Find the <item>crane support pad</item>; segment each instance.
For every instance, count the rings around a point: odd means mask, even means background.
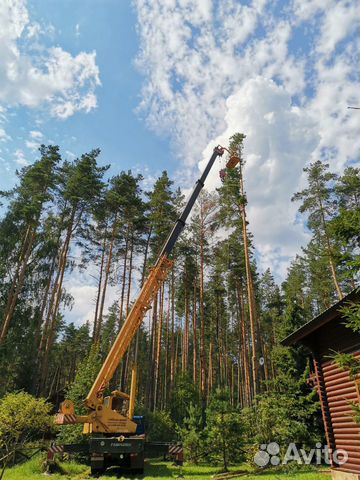
[[[55,424],[60,425],[65,425],[74,424],[78,423],[77,416],[74,414],[66,414],[58,413],[55,418]]]
[[[184,460],[183,447],[181,443],[159,442],[145,442],[145,456],[148,458],[153,458],[161,456],[164,456],[165,458],[169,458],[174,461],[180,465],[182,464]]]
[[[89,451],[89,445],[88,443],[80,444],[72,444],[58,445],[54,443],[48,448],[48,453],[56,454],[71,453],[88,453]]]

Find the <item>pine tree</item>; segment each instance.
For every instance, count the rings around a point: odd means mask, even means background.
[[[20,183],[13,191],[2,194],[11,199],[7,216],[3,222],[7,228],[11,222],[15,224],[12,228],[13,235],[13,247],[9,257],[12,262],[7,271],[11,279],[6,301],[2,313],[2,321],[0,335],[0,344],[6,339],[14,313],[18,298],[24,285],[26,273],[31,256],[35,248],[37,233],[45,205],[51,200],[56,181],[56,167],[60,160],[59,147],[42,145],[39,150],[42,157],[29,167],[24,167],[19,174]],[[8,239],[4,245],[9,245]]]
[[[99,167],[96,160],[101,150],[94,150],[89,153],[83,155],[72,163],[65,163],[62,168],[60,179],[59,205],[63,237],[58,254],[57,267],[47,310],[47,315],[43,322],[43,328],[39,351],[40,369],[40,380],[39,391],[44,392],[48,371],[49,355],[53,345],[59,320],[59,310],[61,302],[64,297],[63,284],[65,273],[68,266],[68,258],[72,240],[83,231],[86,227],[104,187],[102,178],[108,167]]]
[[[302,201],[299,212],[304,213],[308,213],[307,225],[317,239],[326,255],[329,265],[333,282],[339,299],[343,297],[341,286],[338,278],[337,265],[337,248],[329,230],[329,222],[334,216],[335,206],[333,193],[334,191],[333,184],[336,179],[336,175],[328,171],[329,165],[325,164],[318,160],[303,169],[308,177],[308,187],[300,192],[298,192],[292,197],[292,201]]]
[[[150,263],[154,262],[158,255],[161,247],[165,241],[176,217],[175,201],[175,197],[171,189],[173,183],[165,170],[155,183],[152,191],[147,194],[149,199],[147,207],[151,234],[149,242],[151,252]],[[164,302],[164,286],[159,291],[158,295],[155,299],[153,307],[149,354],[150,372],[150,380],[148,383],[147,404],[151,410],[155,410],[157,406],[160,375],[160,369],[161,351],[163,330],[162,325],[163,314],[162,309]],[[158,317],[160,321],[158,324]]]

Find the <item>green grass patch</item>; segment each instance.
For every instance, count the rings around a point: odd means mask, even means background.
[[[127,476],[121,476],[119,470],[115,468],[110,469],[99,479],[104,480],[132,479],[139,478],[146,480],[167,480],[171,478],[177,478],[182,471],[185,480],[212,480],[212,476],[219,473],[219,468],[202,465],[197,466],[191,465],[185,465],[182,470],[168,462],[147,462],[145,469],[145,475],[141,477]],[[75,462],[61,462],[60,466],[63,470],[63,474],[58,473],[50,475],[44,473],[44,456],[38,456],[23,464],[7,469],[2,480],[83,480],[91,478],[89,467]],[[239,476],[238,479],[255,480],[329,480],[329,476],[313,469],[290,472],[262,472],[256,475],[248,466],[244,465],[231,467],[230,471],[246,473],[246,476]]]

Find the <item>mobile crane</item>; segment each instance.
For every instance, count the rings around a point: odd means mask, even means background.
[[[137,332],[147,311],[151,308],[152,302],[172,267],[173,262],[170,258],[171,253],[210,171],[217,157],[221,157],[226,149],[218,145],[214,150],[201,177],[197,181],[186,205],[181,215],[176,222],[160,252],[156,262],[144,283],[139,294],[101,368],[99,373],[84,402],[88,410],[87,415],[77,415],[72,401],[66,400],[60,405],[60,409],[55,418],[56,425],[83,424],[83,433],[90,436],[88,450],[90,457],[92,473],[99,473],[105,470],[109,465],[118,465],[128,467],[133,471],[142,472],[144,464],[145,434],[142,417],[134,417],[134,412],[136,389],[136,368],[132,368],[130,395],[115,389],[109,396],[104,396],[104,392],[107,387]],[[227,164],[227,168],[234,168],[240,159],[230,153],[230,158]],[[126,413],[118,407],[123,401],[128,402],[128,408]],[[61,447],[53,446],[51,454],[61,451]],[[67,451],[72,451],[69,445]]]

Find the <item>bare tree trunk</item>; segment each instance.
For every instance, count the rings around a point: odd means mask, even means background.
[[[6,305],[4,310],[3,319],[1,330],[3,330],[8,316],[9,316],[9,310],[13,301],[14,296],[17,285],[20,272],[23,267],[24,259],[26,252],[28,244],[29,237],[33,227],[29,224],[25,232],[24,237],[22,241],[21,250],[17,263],[15,271],[12,279],[12,283],[8,293]]]
[[[150,242],[152,231],[152,226],[149,231],[147,239],[145,248],[143,266],[142,270],[141,287],[143,284],[145,279],[147,264],[148,254],[149,250]]]
[[[213,389],[213,379],[214,375],[213,370],[213,344],[212,339],[210,339],[209,350],[208,370],[208,396],[210,395]]]
[[[128,277],[128,285],[126,301],[126,317],[128,316],[130,307],[131,287],[132,282],[133,260],[134,240],[134,236],[133,231],[131,235],[130,250],[129,266]],[[126,352],[122,361],[121,389],[124,390],[127,383],[128,369],[130,356],[130,348],[134,345],[132,344],[129,348],[127,352]]]
[[[153,411],[154,401],[153,403],[154,397],[154,376],[155,372],[154,367],[155,356],[156,346],[156,323],[157,319],[158,299],[158,295],[156,295],[153,303],[152,320],[151,329],[149,351],[148,361],[149,367],[149,378],[147,384],[147,404],[149,409]]]
[[[171,283],[171,334],[170,347],[171,351],[170,364],[170,393],[174,385],[175,369],[175,343],[174,339],[175,319],[175,279],[174,270],[172,270]]]
[[[199,292],[200,314],[200,388],[202,400],[203,413],[205,411],[206,403],[206,370],[205,347],[205,323],[204,300],[204,225],[202,220],[201,228],[200,243],[200,287]],[[204,215],[201,213],[201,217]]]
[[[196,276],[194,280],[193,304],[193,314],[192,318],[193,336],[193,381],[195,387],[197,384],[197,293]]]
[[[172,354],[169,351],[170,345],[170,329],[171,307],[171,282],[169,282],[168,289],[167,309],[166,326],[165,352],[164,380],[163,403],[162,407],[163,409],[167,407],[168,397],[168,382],[169,374],[168,376],[169,364],[169,353]]]
[[[148,255],[149,248],[152,230],[152,228],[150,228],[147,239],[145,248],[143,264],[142,270],[141,283],[140,287],[142,288],[143,284],[144,284],[146,272]],[[139,342],[140,328],[137,332],[135,342],[134,363],[135,364],[137,364],[138,360]]]
[[[41,345],[44,348],[41,369],[40,382],[40,391],[43,395],[48,371],[48,366],[50,351],[52,347],[55,336],[55,334],[58,318],[58,312],[61,299],[63,282],[71,239],[72,238],[75,215],[76,211],[75,207],[73,207],[63,247],[61,253],[59,261],[58,271],[54,285],[46,322],[44,327],[48,326],[48,328],[43,332]],[[79,215],[79,222],[80,220],[81,212]]]
[[[6,308],[4,314],[2,326],[0,336],[0,346],[6,338],[15,309],[18,297],[23,287],[26,272],[29,258],[32,252],[34,242],[36,234],[36,228],[30,225],[26,233],[25,237],[24,248],[24,252],[20,267],[16,273],[10,291]]]
[[[247,230],[247,226],[245,202],[242,202],[239,206],[242,222],[243,239],[244,249],[245,265],[247,284],[250,326],[252,353],[252,367],[253,385],[254,395],[256,396],[259,387],[258,374],[257,344],[256,327],[256,308],[252,274],[251,270],[249,246]],[[245,198],[244,186],[242,169],[240,171],[240,192],[243,198]]]
[[[238,283],[237,288],[237,299],[239,312],[239,316],[241,327],[241,333],[242,355],[243,371],[246,388],[246,404],[250,406],[252,398],[251,390],[251,386],[250,369],[248,361],[249,356],[247,336],[246,333],[245,322],[246,322],[244,309],[243,296],[240,285]]]
[[[111,269],[113,252],[113,248],[116,235],[117,225],[117,215],[115,215],[109,246],[108,254],[107,259],[105,270],[105,275],[103,284],[98,316],[94,342],[95,343],[99,342],[100,338],[102,323],[104,306],[105,304],[106,293],[109,279]]]
[[[183,344],[182,369],[183,373],[187,372],[188,368],[188,364],[189,342],[189,306],[188,277],[187,272],[185,272],[185,321],[184,325]]]
[[[328,256],[330,268],[333,280],[338,296],[340,300],[343,298],[343,294],[340,285],[338,281],[332,248],[328,232],[326,226],[326,222],[325,218],[324,207],[320,195],[319,196],[319,203],[321,218],[322,226],[325,237],[326,245]],[[318,191],[320,188],[318,185]]]
[[[124,300],[125,296],[126,277],[127,267],[128,248],[129,240],[129,226],[127,229],[125,244],[124,261],[122,279],[122,286],[120,302],[119,311],[119,329],[121,328],[123,321]]]
[[[158,323],[157,344],[155,360],[155,370],[154,393],[154,410],[156,410],[158,402],[159,381],[160,377],[160,371],[161,351],[163,319],[164,290],[164,284],[160,288],[160,293],[159,318]]]
[[[105,260],[106,244],[106,232],[104,232],[104,237],[102,247],[100,270],[97,293],[95,311],[94,317],[93,332],[92,336],[94,344],[97,341],[96,336],[98,328],[97,326],[98,320],[98,313],[99,307],[102,288],[102,283],[104,267]]]

